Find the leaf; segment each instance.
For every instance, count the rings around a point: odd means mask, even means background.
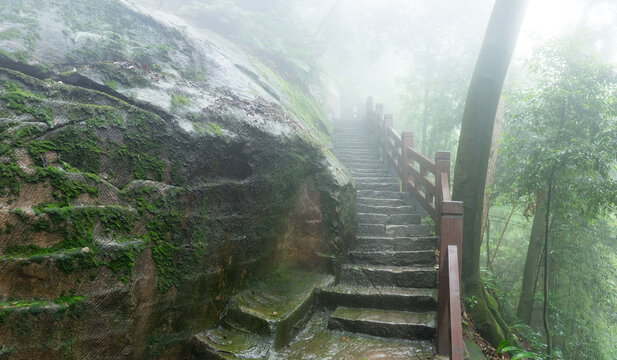
[[[518,353],[510,358],[512,359],[510,360],[525,359],[537,359],[537,358],[536,354],[529,352],[521,352],[523,353]]]
[[[509,339],[505,339],[507,340],[504,340],[497,346],[496,351],[499,353],[505,352],[506,351],[502,350],[510,344],[510,340]]]

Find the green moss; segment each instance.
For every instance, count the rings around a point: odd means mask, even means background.
[[[53,122],[52,114],[50,109],[38,107],[32,107],[31,103],[41,103],[43,100],[38,96],[23,90],[16,84],[11,82],[10,82],[5,82],[3,86],[7,90],[0,94],[0,100],[4,100],[6,103],[6,108],[11,109],[17,115],[21,115],[27,113],[32,115],[36,119],[40,121],[45,122],[51,125]]]
[[[7,40],[8,40],[20,37],[20,31],[14,28],[12,28],[4,31],[2,31],[0,33],[0,39]]]
[[[8,348],[2,345],[0,345],[0,358],[11,355],[13,354],[16,348],[15,346]],[[0,323],[3,322],[0,315]]]
[[[104,82],[105,86],[106,86],[113,90],[116,90],[117,86],[116,81],[114,80],[107,80],[105,81]]]
[[[80,169],[93,173],[99,173],[101,150],[98,144],[103,141],[90,129],[79,128],[73,125],[67,127],[60,135],[55,138],[55,142],[60,145],[58,146],[61,159]]]
[[[218,137],[223,138],[227,138],[225,134],[223,133],[222,129],[219,124],[211,122],[209,122],[208,124],[207,122],[207,127],[210,133],[212,133]]]
[[[116,249],[112,255],[106,265],[115,273],[121,272],[125,275],[129,275],[132,271],[134,266],[134,261],[145,248],[145,244],[141,242],[130,244],[122,248]]]
[[[122,147],[118,149],[118,157],[128,158],[131,164],[134,175],[137,179],[149,179],[162,181],[166,163],[160,159],[160,151],[162,142],[164,141],[159,131],[154,129],[161,125],[161,119],[157,117],[151,118],[145,118],[141,116],[134,118],[138,121],[132,125],[124,135],[124,140],[126,147]]]
[[[12,195],[16,196],[20,194],[20,185],[16,175],[18,169],[17,165],[13,162],[8,164],[0,164],[0,196]]]
[[[91,68],[103,74],[106,78],[104,82],[106,86],[114,90],[116,89],[118,84],[122,84],[126,87],[143,87],[148,86],[149,82],[138,67],[130,67],[124,64],[117,64],[107,61],[99,62],[91,66]]]
[[[54,167],[48,167],[42,171],[46,179],[49,179],[51,184],[54,189],[53,195],[62,205],[67,206],[69,205],[71,200],[75,199],[82,194],[87,193],[94,197],[98,196],[98,188],[90,186],[83,182],[70,179],[67,173],[64,171]]]
[[[171,104],[172,108],[177,108],[189,105],[189,99],[184,96],[180,94],[172,94],[171,99]]]

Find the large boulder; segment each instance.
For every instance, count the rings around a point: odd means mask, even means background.
[[[0,358],[9,354],[11,359],[56,359],[179,358],[196,332],[213,325],[230,297],[280,264],[334,274],[355,233],[354,187],[351,178],[326,147],[329,126],[318,104],[255,60],[211,34],[195,33],[173,19],[155,19],[126,2],[107,0],[46,1],[7,0],[0,3],[0,220]]]

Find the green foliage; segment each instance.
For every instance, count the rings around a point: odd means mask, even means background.
[[[171,104],[172,108],[178,108],[189,105],[189,99],[184,96],[180,94],[172,94],[171,97]]]
[[[5,91],[0,94],[0,100],[4,100],[7,108],[12,110],[17,115],[28,114],[32,115],[35,119],[52,125],[53,120],[51,110],[39,107],[34,107],[30,104],[42,102],[42,99],[38,96],[23,90],[16,84],[11,82],[10,82],[5,82],[4,85]]]
[[[13,195],[19,195],[20,191],[20,185],[16,175],[18,169],[16,163],[11,163],[7,164],[0,164],[0,196]]]
[[[527,359],[538,360],[542,360],[543,358],[542,356],[536,353],[530,352],[513,345],[510,345],[511,341],[509,340],[505,340],[497,346],[496,351],[499,355],[500,354],[510,353],[510,360]]]
[[[615,321],[612,315],[617,305],[613,275],[617,268],[617,248],[614,242],[614,220],[611,214],[617,198],[617,184],[614,167],[617,148],[617,72],[613,65],[604,63],[585,41],[560,40],[546,45],[527,63],[531,77],[525,86],[518,86],[508,94],[509,107],[506,113],[505,133],[501,145],[497,182],[493,191],[502,202],[518,201],[526,204],[525,215],[533,215],[537,194],[545,195],[548,178],[553,178],[553,191],[550,233],[549,311],[551,331],[555,335],[556,359],[562,351],[566,359],[612,359],[615,355]],[[518,301],[522,270],[531,227],[523,215],[515,214],[497,255],[492,272],[485,273],[508,318],[534,352],[545,351],[544,337],[539,330],[538,311],[533,314],[531,327],[518,324],[513,315]],[[505,206],[493,206],[491,210],[492,244],[501,230],[495,223],[503,224],[508,212]],[[543,278],[540,270],[535,277]]]
[[[105,86],[106,86],[113,90],[116,90],[117,86],[116,81],[114,80],[106,80],[108,81],[104,81]]]
[[[530,201],[537,192],[545,192],[547,181],[551,176],[554,180],[554,209],[562,214],[576,212],[584,213],[590,219],[612,206],[617,199],[617,181],[609,175],[613,169],[614,155],[617,150],[617,73],[611,65],[602,62],[593,51],[582,43],[562,41],[546,48],[534,57],[534,62],[529,63],[530,69],[535,76],[537,87],[517,89],[509,94],[510,102],[516,104],[509,113],[500,153],[500,163],[502,171],[500,186],[503,191]]]

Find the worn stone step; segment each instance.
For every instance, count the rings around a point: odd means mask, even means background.
[[[356,196],[356,204],[360,205],[377,206],[383,206],[394,207],[410,205],[403,200],[399,198],[395,198],[391,199],[387,198],[380,198],[360,197]]]
[[[354,179],[357,182],[389,182],[398,184],[399,180],[395,177],[390,174],[372,174],[368,176],[355,176]]]
[[[433,337],[435,333],[435,326],[436,312],[419,312],[421,313],[365,308],[353,308],[339,307],[331,314],[328,325],[328,329],[341,330],[365,334],[382,337],[393,337],[405,339],[429,339]]]
[[[267,359],[270,351],[270,347],[267,341],[263,338],[255,334],[242,331],[231,328],[218,327],[213,329],[206,330],[194,336],[191,343],[193,355],[199,358],[222,360],[235,359]]]
[[[372,183],[356,182],[356,189],[359,190],[369,190],[392,191],[396,191],[400,189],[400,187],[398,183],[395,184],[391,183]]]
[[[354,148],[366,150],[372,150],[376,154],[378,146],[372,143],[368,140],[363,140],[353,139],[351,140],[335,140],[335,148],[339,149],[343,149]]]
[[[421,224],[411,224],[409,225],[386,225],[386,235],[393,237],[404,237],[425,236],[429,236],[431,233],[431,228],[429,225]]]
[[[336,154],[339,161],[344,162],[356,162],[369,161],[375,163],[384,164],[382,160],[381,160],[376,153],[370,153],[360,154],[357,152],[352,153],[354,154],[348,153],[344,154],[338,153]]]
[[[384,174],[388,174],[389,170],[387,169],[385,164],[381,163],[372,164],[354,163],[349,163],[344,165],[351,168],[359,175],[361,173],[368,173],[372,172],[379,171]],[[356,174],[351,174],[354,175]]]
[[[409,251],[394,251],[390,250],[368,251],[359,251],[351,251],[348,255],[348,262],[356,264],[381,265],[398,266],[434,266],[436,262],[435,256],[435,252],[431,250]]]
[[[366,159],[377,160],[382,161],[379,156],[376,150],[368,150],[354,149],[350,148],[348,149],[335,149],[334,154],[341,160]]]
[[[419,224],[421,220],[420,215],[416,214],[385,214],[363,213],[358,213],[358,222],[362,224],[375,224],[394,225],[398,225]]]
[[[410,205],[398,206],[373,206],[369,205],[357,204],[357,213],[365,213],[384,214],[388,215],[393,214],[409,214],[414,213],[414,209]]]
[[[392,176],[392,175],[389,171],[372,169],[374,170],[360,170],[352,168],[349,168],[350,171],[355,180],[356,177],[371,177],[388,176]]]
[[[425,236],[430,235],[430,226],[422,224],[398,225],[388,225],[367,223],[369,224],[359,223],[357,229],[357,236],[372,236],[395,237],[402,237]]]
[[[338,156],[368,156],[379,157],[380,155],[376,146],[359,146],[338,144],[334,146],[334,153]]]
[[[398,191],[388,191],[366,190],[356,190],[356,197],[374,198],[389,199],[407,199],[409,195],[405,193]]]
[[[355,161],[340,161],[342,164],[349,168],[356,169],[363,169],[384,170],[384,175],[388,174],[386,170],[385,165],[380,161],[365,161],[357,160]]]
[[[273,339],[274,347],[277,349],[287,345],[308,320],[309,311],[313,306],[315,301],[314,292],[315,288],[322,288],[332,284],[334,280],[333,276],[310,272],[295,270],[281,267],[262,280],[236,295],[227,307],[222,317],[224,322],[231,327]]]
[[[318,299],[320,305],[330,309],[339,306],[361,308],[369,308],[391,310],[418,311],[435,311],[437,306],[437,294],[435,289],[419,288],[381,287],[349,285],[339,284],[339,285],[318,290]]]
[[[356,243],[356,250],[361,251],[403,251],[426,250],[436,250],[438,243],[438,238],[434,236],[410,237],[386,237],[364,236],[358,236]]]
[[[381,266],[348,264],[343,264],[341,270],[341,284],[348,284],[370,286],[390,286],[414,288],[434,288],[436,285],[436,271],[434,267],[398,266]]]
[[[350,167],[369,167],[373,168],[374,167],[379,169],[383,168],[385,169],[383,162],[377,159],[343,159],[339,158],[339,161],[343,164]]]

